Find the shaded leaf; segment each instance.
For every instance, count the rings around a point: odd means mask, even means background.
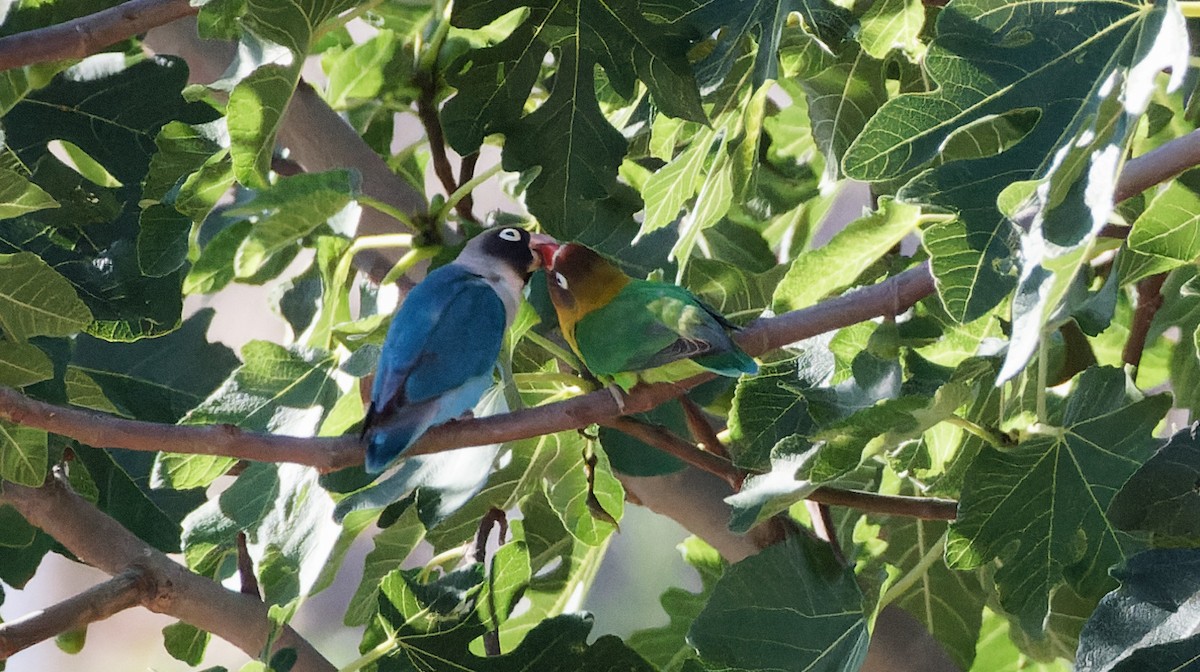
[[[1083,628],[1075,669],[1088,672],[1107,670],[1164,669],[1187,669],[1188,665],[1180,667],[1139,667],[1167,656],[1181,662],[1193,661],[1200,653],[1200,642],[1193,634],[1200,615],[1195,597],[1200,585],[1200,551],[1192,549],[1162,549],[1144,552],[1132,557],[1116,574],[1122,585],[1103,599]]]
[[[1076,377],[1073,393],[1051,418],[1052,428],[1025,440],[1013,450],[1002,452],[985,446],[968,471],[960,502],[958,520],[952,525],[946,556],[951,567],[970,569],[999,556],[1005,563],[995,575],[1000,604],[1018,617],[1023,630],[1040,634],[1054,588],[1066,580],[1083,598],[1098,598],[1110,586],[1107,568],[1121,561],[1131,543],[1105,517],[1106,508],[1118,489],[1149,456],[1155,445],[1151,431],[1170,403],[1164,396],[1145,398],[1129,384],[1123,372],[1112,368],[1092,368]]]
[[[1200,445],[1196,436],[1197,424],[1178,432],[1129,478],[1112,500],[1107,513],[1114,525],[1125,531],[1145,531],[1154,533],[1166,542],[1179,541],[1191,544],[1200,539],[1200,492],[1196,489],[1200,480]]]
[[[862,597],[851,570],[840,567],[825,544],[795,535],[729,567],[713,589],[712,596],[690,629],[689,638],[706,663],[745,669],[802,670],[857,670],[864,661],[869,637],[861,604]],[[804,647],[796,647],[796,638],[803,632]]]

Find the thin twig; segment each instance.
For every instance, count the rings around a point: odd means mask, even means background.
[[[717,435],[702,409],[688,395],[683,395],[678,398],[684,410],[686,424],[694,440],[701,444],[704,449],[727,460],[732,460],[726,448]]]
[[[734,489],[740,486],[745,475],[726,459],[700,449],[661,426],[623,416],[605,420],[602,424],[620,431],[679,459],[684,462],[722,478]]]
[[[247,544],[247,539],[244,531],[239,531],[236,536],[237,564],[239,577],[241,584],[240,592],[258,599],[262,599],[252,560]]]
[[[0,660],[4,660],[33,645],[50,639],[60,634],[81,628],[153,599],[159,589],[144,568],[136,566],[61,602],[0,625]]]
[[[1136,381],[1136,373],[1146,345],[1148,334],[1155,315],[1164,302],[1161,290],[1167,274],[1161,273],[1146,278],[1137,283],[1137,304],[1130,327],[1130,332],[1122,352],[1122,361],[1134,369],[1133,378]]]
[[[471,182],[474,176],[477,163],[480,157],[480,152],[478,151],[461,158],[459,179],[457,185],[465,185]],[[456,206],[457,210],[461,216],[472,221],[476,221],[473,212],[473,195],[470,193],[466,193]]]
[[[486,560],[486,552],[488,540],[494,527],[499,527],[498,543],[503,544],[507,535],[507,517],[503,510],[492,508],[481,518],[474,543],[475,547],[473,555],[476,563],[484,564]],[[500,622],[493,593],[492,599],[487,602],[491,611],[490,616],[493,628],[483,633],[483,642],[486,656],[499,656],[501,652],[499,636],[499,626]],[[494,574],[488,570],[488,579],[489,585],[494,591]]]
[[[420,77],[418,83],[420,93],[416,101],[417,115],[425,131],[430,147],[431,157],[435,173],[439,179],[447,195],[453,193],[458,187],[446,150],[444,134],[438,116],[435,98],[435,86],[431,76]]]
[[[824,504],[844,506],[866,512],[912,517],[927,520],[954,520],[957,515],[958,503],[953,500],[893,495],[886,495],[865,491],[839,489],[825,486],[816,489],[807,499]]]
[[[814,533],[818,539],[828,543],[834,556],[840,564],[845,565],[847,561],[838,541],[835,527],[829,505],[809,499],[804,502],[809,515]]]
[[[78,59],[94,54],[111,45],[157,27],[198,12],[199,7],[191,5],[188,0],[131,0],[117,6],[62,23],[0,38],[0,71],[33,64],[59,60]]]

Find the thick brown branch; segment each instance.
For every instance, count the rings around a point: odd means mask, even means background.
[[[223,638],[256,659],[260,655],[272,628],[267,605],[252,597],[228,590],[211,580],[193,573],[142,541],[119,523],[73,492],[54,475],[42,486],[35,488],[4,482],[0,502],[11,505],[28,521],[46,532],[82,561],[111,575],[118,575],[133,568],[143,572],[155,589],[140,601],[147,609],[169,615]],[[298,653],[295,672],[332,672],[336,669],[291,628],[286,627],[275,642],[275,649],[294,648]]]
[[[66,436],[96,447],[149,451],[166,451],[205,455],[218,455],[267,462],[293,462],[309,465],[327,471],[362,462],[362,450],[353,436],[329,438],[303,438],[248,432],[230,425],[178,426],[126,419],[103,413],[70,407],[61,407],[30,399],[11,389],[0,388],[0,419]]]
[[[1128,162],[1122,170],[1115,193],[1114,200],[1119,203],[1153,186],[1169,180],[1183,172],[1200,164],[1200,131],[1194,131],[1186,135],[1168,142],[1151,151]]]
[[[176,426],[126,419],[93,411],[53,405],[27,398],[14,390],[0,388],[0,419],[66,436],[96,447],[226,456],[265,462],[290,462],[312,466],[324,472],[362,463],[363,451],[354,435],[326,438],[300,438],[249,432],[230,425]],[[750,354],[757,355],[780,346],[881,315],[896,314],[933,291],[933,282],[925,264],[869,288],[862,289],[809,308],[754,322],[737,337]],[[580,428],[619,417],[622,413],[609,392],[601,390],[564,401],[501,415],[455,421],[431,428],[411,450],[409,454],[427,454],[468,446],[503,442]],[[645,412],[714,376],[706,373],[680,382],[638,386],[625,398],[625,413]]]
[[[65,632],[82,628],[93,622],[104,620],[122,611],[152,600],[158,589],[143,567],[135,566],[81,593],[49,607],[0,625],[0,660],[6,659],[14,654],[40,642],[45,641]]]
[[[187,0],[131,0],[115,7],[59,24],[0,38],[0,71],[48,61],[84,58],[120,41],[197,12],[199,7],[192,6]]]

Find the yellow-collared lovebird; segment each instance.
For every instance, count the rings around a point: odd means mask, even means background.
[[[575,243],[534,243],[546,269],[548,290],[559,320],[562,335],[592,374],[605,383],[614,382],[626,391],[639,381],[652,382],[677,380],[706,370],[729,377],[757,373],[757,363],[737,346],[728,333],[736,327],[684,288],[669,283],[632,279],[611,262],[586,246]]]
[[[505,331],[514,318],[525,285],[533,271],[541,265],[532,245],[552,243],[554,239],[513,227],[489,229],[470,240],[454,262],[437,268],[409,292],[391,323],[378,362],[369,407],[362,435],[366,442],[366,470],[372,474],[382,471],[417,440],[430,426],[461,416],[474,407],[493,382],[493,372]]]

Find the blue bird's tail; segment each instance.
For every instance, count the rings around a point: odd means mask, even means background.
[[[366,449],[365,467],[367,472],[373,474],[382,472],[401,454],[409,448],[421,434],[425,432],[426,427],[401,426],[391,426],[384,428],[379,428],[369,433],[369,437]]]

